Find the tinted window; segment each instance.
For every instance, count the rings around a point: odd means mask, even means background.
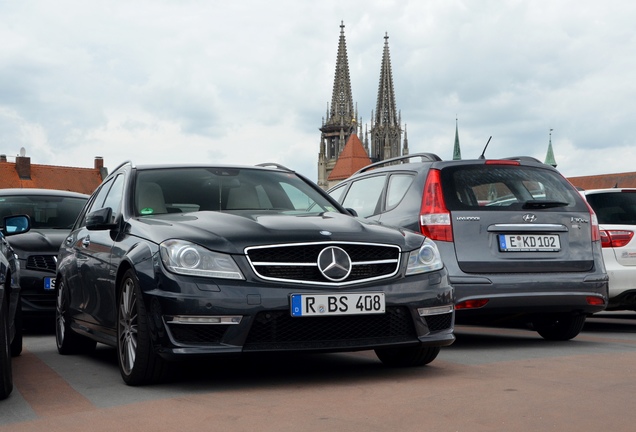
[[[597,215],[600,224],[627,224],[632,225],[636,224],[636,192],[610,192],[606,193],[597,193],[586,195],[587,200]]]
[[[450,210],[464,209],[505,210],[526,208],[533,203],[557,203],[559,208],[575,206],[578,202],[577,192],[561,175],[550,170],[532,167],[497,165],[481,165],[477,166],[462,166],[445,168],[442,172],[442,180],[445,200]],[[555,207],[548,204],[548,208]]]
[[[191,168],[175,168],[144,170],[138,172],[136,181],[134,202],[137,214],[144,215],[200,211],[265,211],[287,213],[321,213],[327,211],[337,211],[322,192],[318,191],[292,173],[285,173],[269,170],[234,168],[195,167]]]
[[[111,222],[114,222],[117,217],[121,211],[121,204],[123,193],[124,179],[124,175],[118,175],[115,179],[112,186],[109,191],[105,199],[103,204],[103,208],[110,207],[112,210]]]
[[[368,217],[378,213],[380,210],[379,201],[386,178],[383,174],[378,176],[368,177],[353,182],[346,195],[343,202],[343,207],[354,209],[360,217]]]
[[[396,174],[390,176],[387,188],[386,205],[386,210],[389,210],[395,207],[401,201],[413,180],[414,176],[410,174]]]
[[[0,196],[0,222],[4,216],[24,214],[30,216],[32,228],[59,228],[70,229],[86,202],[86,198],[61,197],[42,195],[33,196],[27,195],[22,196]]]

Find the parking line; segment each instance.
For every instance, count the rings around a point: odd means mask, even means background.
[[[25,349],[20,356],[12,359],[14,384],[24,399],[31,407],[38,417],[49,417],[94,410],[98,409],[90,401],[75,390],[57,373],[35,355]]]

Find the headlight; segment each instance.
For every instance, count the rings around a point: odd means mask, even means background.
[[[406,275],[410,275],[434,271],[443,268],[443,263],[438,249],[435,243],[427,237],[419,250],[412,251],[409,255]]]
[[[179,274],[205,277],[231,279],[244,279],[240,270],[230,255],[214,252],[192,243],[180,240],[170,240],[163,242],[160,246],[160,254],[163,263],[169,271]]]

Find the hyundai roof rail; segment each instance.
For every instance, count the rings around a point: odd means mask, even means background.
[[[431,153],[415,153],[413,154],[405,155],[384,160],[373,163],[362,168],[353,174],[365,172],[370,169],[400,161],[411,160],[409,159],[419,157],[421,162],[428,161],[434,162],[443,160],[435,154]]]

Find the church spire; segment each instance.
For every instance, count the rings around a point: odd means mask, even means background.
[[[549,138],[549,144],[545,161],[544,163],[548,165],[550,165],[556,168],[557,164],[555,160],[551,139],[551,136],[553,129],[550,129]]]
[[[325,141],[324,152],[319,154],[319,160],[323,161],[319,166],[318,185],[324,189],[328,187],[327,180],[339,156],[352,134],[356,134],[358,130],[357,109],[353,102],[344,29],[344,24],[341,20],[338,49],[332,95],[331,104],[327,112],[327,119],[323,123],[320,129],[321,133],[321,139]]]
[[[400,141],[402,130],[396,107],[388,40],[388,33],[385,33],[385,39],[382,59],[378,94],[376,106],[375,115],[372,119],[371,136],[372,140],[371,157],[374,161],[387,159],[401,155]]]
[[[456,117],[456,124],[455,139],[453,153],[453,160],[461,160],[461,152],[459,139],[458,130],[458,120]]]
[[[343,22],[341,20],[339,41],[332,97],[329,123],[333,123],[350,125],[352,121],[355,123],[356,115],[354,108],[351,87],[347,53]]]

